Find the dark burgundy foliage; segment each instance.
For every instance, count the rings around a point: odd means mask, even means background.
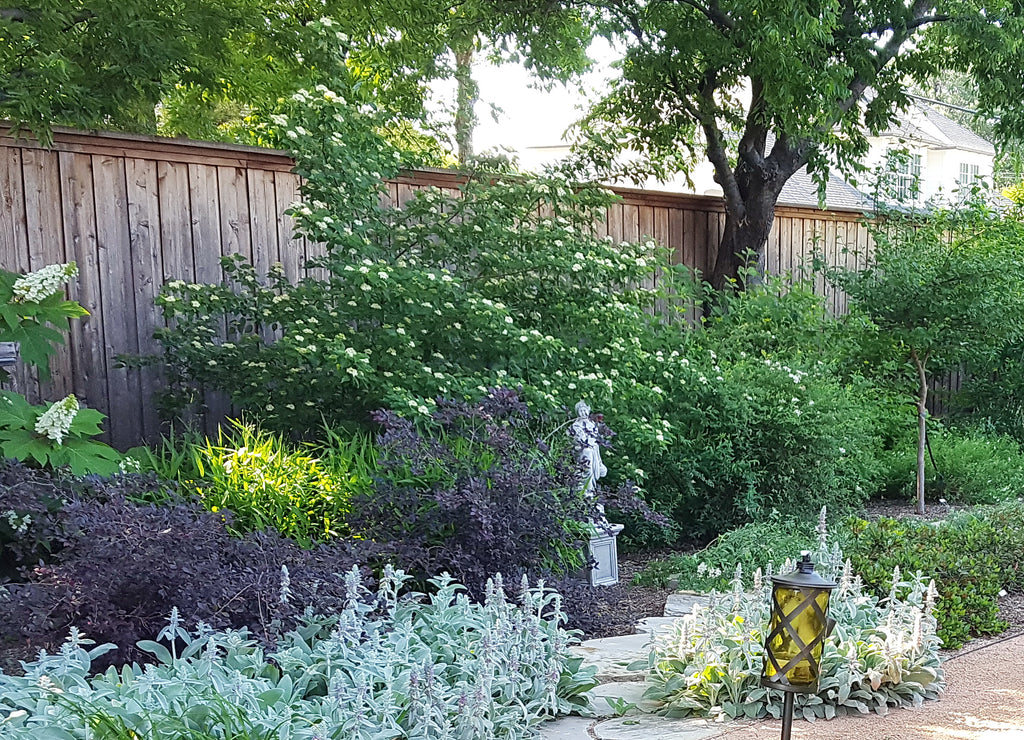
[[[439,399],[430,432],[422,432],[410,421],[385,410],[374,413],[374,420],[380,425],[378,465],[382,472],[373,492],[354,502],[351,529],[382,545],[390,556],[421,579],[447,570],[476,596],[481,596],[488,577],[500,571],[506,579],[516,579],[525,573],[534,577],[567,569],[566,556],[584,552],[583,527],[572,525],[598,516],[595,503],[580,494],[580,473],[570,445],[561,441],[561,454],[551,454],[549,445],[539,446],[533,418],[514,391],[492,390],[484,400],[471,404]]]
[[[154,639],[175,605],[188,626],[202,621],[215,628],[248,627],[256,637],[270,644],[278,630],[291,628],[307,605],[320,614],[334,613],[343,606],[345,593],[343,573],[360,560],[347,542],[308,551],[272,532],[254,533],[239,539],[228,534],[223,515],[206,512],[194,502],[180,501],[172,505],[141,505],[127,501],[118,491],[118,479],[112,480],[93,499],[72,492],[56,516],[64,547],[47,563],[35,566],[20,583],[7,584],[8,597],[0,610],[0,634],[8,638],[17,636],[45,648],[59,644],[73,624],[95,641],[116,643],[120,650],[105,657],[113,663],[147,656],[136,654],[134,645],[140,639]],[[281,603],[281,565],[289,568],[291,598]],[[137,493],[138,478],[124,477],[123,486]],[[0,507],[7,507],[5,491],[0,490]],[[27,470],[33,480],[42,475]]]
[[[305,609],[328,616],[344,607],[344,574],[357,562],[379,567],[388,562],[414,575],[422,588],[430,577],[447,572],[465,585],[473,596],[482,598],[487,578],[499,572],[511,583],[521,576],[557,578],[571,625],[593,635],[621,630],[623,590],[594,589],[579,580],[581,553],[586,552],[586,522],[600,519],[595,502],[582,494],[578,451],[565,431],[532,418],[515,391],[495,390],[474,405],[441,400],[426,431],[389,411],[376,412],[379,474],[374,491],[352,501],[349,529],[358,537],[307,550],[273,532],[229,535],[230,512],[210,513],[168,484],[140,474],[73,480],[0,460],[0,585],[0,637],[51,649],[62,642],[72,624],[96,641],[116,643],[120,650],[105,657],[109,663],[148,658],[134,647],[139,639],[155,639],[175,606],[189,627],[201,621],[214,628],[245,627],[267,645],[284,629],[290,629]],[[629,486],[601,500],[619,510],[652,516]],[[281,602],[282,564],[289,570],[290,596]]]

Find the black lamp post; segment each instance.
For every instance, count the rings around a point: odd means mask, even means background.
[[[820,662],[824,640],[834,624],[827,616],[831,591],[839,585],[815,575],[809,552],[804,551],[797,565],[797,570],[790,574],[773,577],[770,624],[764,647],[764,664],[761,681],[762,686],[786,692],[784,697],[782,740],[790,740],[793,720],[794,697],[795,693],[815,693],[818,688]]]

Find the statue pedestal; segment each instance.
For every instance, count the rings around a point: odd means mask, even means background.
[[[589,572],[589,581],[592,586],[614,585],[619,582],[616,537],[623,531],[624,525],[604,523],[600,525],[595,525],[589,541],[590,558],[597,562]]]

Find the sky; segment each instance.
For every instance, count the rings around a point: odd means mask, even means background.
[[[549,92],[532,87],[530,74],[519,65],[511,64],[496,66],[481,61],[474,65],[474,76],[479,85],[480,98],[475,110],[479,121],[474,137],[474,149],[478,152],[507,148],[520,152],[530,147],[559,145],[566,129],[582,116],[588,99],[597,99],[607,86],[613,72],[609,65],[615,54],[605,41],[599,39],[590,47],[590,56],[596,60],[595,69],[579,83],[568,86],[557,84]],[[454,83],[449,82],[435,88],[438,99],[454,100]],[[499,110],[492,114],[495,105]]]

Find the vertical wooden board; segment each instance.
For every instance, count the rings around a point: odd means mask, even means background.
[[[217,178],[220,208],[221,256],[240,255],[250,262],[254,262],[254,248],[250,226],[248,183],[245,169],[240,167],[217,167]]]
[[[639,206],[630,204],[623,204],[622,209],[622,240],[633,243],[638,242],[640,237],[639,228]]]
[[[276,172],[274,175],[277,219],[276,224],[280,257],[286,276],[290,282],[295,283],[304,275],[302,260],[302,240],[295,235],[295,223],[293,218],[284,212],[299,199],[299,179],[295,174]]]
[[[156,330],[164,324],[162,314],[154,303],[161,289],[164,271],[163,267],[158,169],[156,161],[130,158],[126,162],[126,177],[131,261],[133,266],[132,274],[136,304],[136,326],[139,353],[143,355],[158,355],[161,347],[153,335]],[[142,435],[146,442],[157,442],[161,431],[159,417],[156,410],[155,394],[162,385],[160,367],[148,366],[139,369]]]
[[[704,254],[697,230],[698,217],[703,215],[688,209],[677,211],[681,222],[682,240],[681,246],[682,256],[682,262],[693,270],[702,270],[704,265]]]
[[[0,268],[13,272],[19,272],[29,263],[24,186],[22,167],[21,149],[14,147],[0,147],[0,208],[3,216],[0,220]]]
[[[32,149],[23,151],[23,168],[25,180],[25,198],[30,267],[33,272],[49,265],[70,261],[65,252],[64,223],[61,208],[61,184],[58,152]],[[69,344],[58,346],[54,355],[50,359],[50,380],[39,383],[41,400],[59,400],[73,392],[72,367]]]
[[[121,450],[141,442],[142,420],[140,400],[141,392],[138,369],[115,368],[115,356],[122,353],[137,354],[139,350],[136,310],[126,187],[125,158],[102,155],[93,158],[93,180],[95,191],[98,263],[102,279],[101,303],[103,311],[109,415],[111,419],[111,443]]]
[[[180,280],[190,284],[196,280],[193,241],[193,227],[188,168],[185,164],[166,162],[157,162],[158,205],[160,216],[160,242],[162,250],[163,281]]]
[[[780,241],[780,273],[785,273],[792,272],[794,268],[792,242],[792,229],[793,219],[788,217],[780,219],[779,243]]]
[[[623,203],[613,203],[608,207],[607,216],[607,234],[612,237],[612,241],[616,244],[620,243],[624,240],[623,233]]]
[[[703,242],[704,246],[704,276],[707,280],[713,272],[717,262],[719,248],[724,236],[725,219],[723,214],[715,212],[708,212],[706,216],[707,226]]]
[[[781,222],[781,218],[774,218],[765,247],[766,258],[765,263],[765,270],[767,275],[774,276],[779,274],[780,270],[779,249]]]
[[[222,279],[222,273],[219,262],[221,254],[221,223],[217,173],[217,168],[208,165],[190,164],[188,168],[189,174],[189,194],[192,211],[191,215],[193,254],[196,282],[218,284]]]
[[[644,240],[655,237],[654,214],[654,208],[650,206],[637,206],[638,230],[638,236],[639,240]]]
[[[68,257],[76,261],[80,277],[71,285],[71,298],[78,301],[90,314],[71,323],[69,342],[72,360],[73,390],[83,405],[107,413],[109,409],[103,309],[101,298],[104,279],[99,263],[92,163],[90,155],[61,152],[59,158],[63,186],[61,204],[65,222],[65,251]],[[111,426],[119,423],[118,419],[108,419],[105,424],[107,440]]]
[[[217,167],[205,165],[189,164],[190,197],[192,208],[193,241],[197,283],[219,284],[224,277],[219,263],[222,252],[222,238],[224,230],[221,226],[220,199]],[[213,436],[230,410],[230,403],[222,393],[208,391],[204,400],[207,410],[204,420],[204,429],[207,435]],[[227,327],[222,326],[222,334]]]
[[[837,225],[835,220],[830,219],[825,221],[824,228],[824,237],[821,243],[822,247],[820,251],[826,264],[832,264],[835,259],[835,255],[837,235]],[[820,273],[815,276],[815,287],[818,294],[823,296],[828,303],[832,302],[833,297],[830,293],[829,285],[825,279],[824,273]]]
[[[23,185],[23,209],[27,247],[18,251],[16,272],[29,273],[50,264],[63,262],[63,229],[58,210],[54,209],[50,197],[60,201],[60,190],[59,181],[52,178],[47,166],[52,161],[55,166],[58,160],[55,154],[42,150],[24,149],[21,154]],[[58,400],[66,394],[56,395],[59,391],[52,382],[40,382],[40,371],[21,363],[15,370],[15,390],[24,394],[34,403]],[[59,361],[57,357],[50,357],[51,371],[59,371]]]
[[[667,225],[667,246],[671,253],[672,264],[687,264],[686,257],[684,240],[685,228],[685,219],[684,212],[676,208],[666,209]]]
[[[25,184],[22,167],[22,150],[14,147],[5,147],[0,150],[0,204],[6,217],[0,219],[0,267],[14,273],[25,273],[30,271],[29,247],[28,243]],[[20,362],[14,369],[8,382],[10,390],[25,394],[32,402],[37,402],[40,391],[36,372]]]
[[[265,276],[272,266],[282,261],[278,240],[277,207],[274,178],[274,173],[266,171],[249,168],[247,174],[249,201],[249,229],[253,251],[253,263],[259,275]]]

